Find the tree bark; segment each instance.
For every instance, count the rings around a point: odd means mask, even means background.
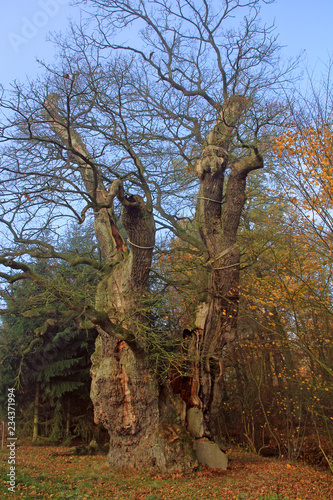
[[[137,206],[123,207],[122,222],[127,233],[130,251],[126,253],[116,269],[103,279],[98,288],[96,303],[97,310],[108,311],[110,322],[116,326],[122,318],[122,326],[129,335],[122,340],[118,339],[99,328],[100,334],[97,340],[95,353],[92,359],[92,377],[91,396],[94,406],[95,423],[102,423],[108,430],[110,437],[110,449],[108,460],[111,466],[120,466],[136,468],[155,467],[163,471],[191,471],[196,462],[192,447],[191,439],[181,424],[178,414],[177,405],[179,401],[159,386],[156,374],[149,368],[145,354],[137,341],[145,324],[141,312],[141,299],[145,292],[150,269],[155,238],[155,227],[152,213],[146,208],[142,199],[137,195],[131,198],[138,201]]]
[[[67,440],[70,436],[70,431],[71,415],[70,408],[71,410],[70,403],[70,397],[67,398],[66,419],[65,432],[65,437]]]
[[[203,329],[200,347],[200,356],[201,362],[199,384],[200,405],[204,414],[205,433],[208,437],[218,439],[220,432],[219,415],[222,391],[222,348],[235,339],[237,331],[239,292],[240,254],[237,244],[237,233],[241,216],[246,200],[245,192],[247,175],[253,170],[263,167],[263,161],[255,147],[251,148],[239,159],[234,159],[230,153],[230,144],[241,116],[247,105],[247,100],[240,96],[234,96],[225,103],[218,121],[208,136],[202,156],[196,167],[201,183],[197,206],[196,218],[201,238],[207,250],[211,265],[211,270],[208,287],[209,297],[207,313]],[[229,175],[226,182],[224,177],[228,167]]]
[[[35,390],[34,409],[33,427],[33,431],[32,442],[34,443],[37,441],[39,433],[39,408],[40,390],[40,386],[39,382],[36,382]]]

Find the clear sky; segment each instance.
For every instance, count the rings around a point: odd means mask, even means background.
[[[51,63],[54,52],[52,44],[46,41],[49,32],[65,31],[68,24],[68,18],[79,18],[79,8],[70,6],[70,0],[0,0],[0,82],[6,85],[16,78],[21,81],[25,80],[25,75],[32,77],[38,70],[39,66],[36,59],[40,59]]]
[[[333,0],[276,0],[275,3],[267,6],[262,10],[266,20],[275,19],[275,23],[279,34],[279,40],[281,45],[286,46],[283,53],[287,56],[295,56],[305,50],[306,52],[309,67],[319,66],[323,63],[327,63],[328,59],[333,53],[333,31],[332,27],[333,19]]]
[[[37,58],[50,62],[52,59],[53,49],[51,44],[45,41],[49,31],[66,30],[67,19],[71,17],[75,19],[79,17],[79,7],[70,7],[70,0],[0,0],[0,82],[7,86],[9,82],[15,79],[24,80],[26,75],[33,76],[38,70]],[[263,8],[262,17],[269,23],[275,19],[281,45],[286,46],[284,53],[286,57],[295,55],[306,49],[309,67],[315,67],[321,72],[323,62],[327,62],[329,55],[333,53],[333,0],[276,0],[276,3]]]

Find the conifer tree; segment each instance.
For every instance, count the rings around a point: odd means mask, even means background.
[[[1,332],[2,343],[1,356],[1,387],[2,399],[5,400],[8,386],[17,386],[22,412],[33,402],[33,441],[37,440],[43,419],[55,420],[58,430],[52,424],[48,426],[48,436],[42,432],[45,437],[65,437],[64,425],[66,425],[68,435],[70,427],[70,408],[77,418],[77,408],[85,407],[89,401],[90,383],[90,357],[94,349],[96,333],[92,328],[80,328],[79,323],[74,321],[72,311],[67,311],[61,302],[37,284],[24,280],[11,286],[10,294],[4,295],[7,305],[6,314],[2,316],[3,322]],[[41,274],[51,274],[58,287],[84,287],[85,293],[89,286],[94,287],[96,283],[96,275],[85,268],[70,268],[60,262],[36,261],[35,270]],[[68,237],[64,247],[76,253],[78,244],[83,251],[93,247],[93,242],[89,242],[89,236],[77,230],[75,237]],[[57,415],[62,421],[50,418],[50,412],[58,408]],[[41,421],[39,409],[44,405],[46,409]],[[21,421],[21,427],[28,423]]]

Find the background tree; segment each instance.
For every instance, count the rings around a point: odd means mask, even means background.
[[[147,311],[148,282],[155,243],[156,229],[168,230],[198,250],[211,266],[205,291],[207,299],[201,304],[201,323],[196,332],[196,349],[199,362],[187,407],[197,407],[205,419],[201,435],[217,439],[220,430],[218,414],[221,394],[221,360],[223,347],[235,339],[238,313],[240,255],[236,237],[245,200],[246,179],[249,173],[263,167],[263,156],[270,147],[270,133],[281,121],[281,107],[275,103],[278,87],[286,83],[290,69],[280,69],[276,39],[272,27],[259,26],[260,1],[227,0],[217,6],[204,0],[195,5],[190,2],[135,2],[114,0],[88,2],[98,22],[95,31],[88,26],[73,28],[71,40],[57,40],[62,48],[60,65],[47,69],[45,78],[26,89],[16,84],[1,101],[4,118],[2,140],[4,146],[1,164],[3,196],[1,217],[4,246],[0,263],[10,270],[0,275],[10,284],[27,277],[48,290],[79,318],[85,317],[100,333],[94,356],[92,394],[96,421],[102,422],[109,431],[112,451],[109,456],[110,464],[185,469],[193,466],[192,445],[182,425],[179,408],[184,406],[149,367],[142,341],[150,330],[151,321]],[[73,265],[86,264],[101,272],[95,303],[83,304],[70,289],[57,289],[47,276],[39,274],[31,265],[31,258],[56,258]],[[64,217],[76,218],[81,224],[91,212],[101,253],[99,260],[63,252],[44,238],[46,229],[60,235]],[[141,34],[141,41],[132,46],[117,42],[129,27]],[[160,332],[167,327],[161,317]]]
[[[7,291],[2,292],[7,307],[2,316],[1,383],[1,398],[4,404],[7,396],[7,388],[15,386],[17,390],[17,396],[21,412],[18,422],[18,431],[25,436],[31,432],[33,443],[39,436],[55,441],[71,438],[74,422],[89,406],[90,372],[90,357],[94,350],[94,340],[97,332],[81,328],[79,322],[74,320],[73,313],[65,309],[62,304],[43,288],[29,280],[21,280],[11,285]],[[48,274],[56,289],[61,290],[69,286],[77,290],[82,287],[82,304],[85,297],[91,295],[96,287],[97,274],[86,267],[70,268],[61,262],[39,260],[34,269],[41,274]],[[72,228],[77,233],[63,241],[63,249],[75,253],[79,247],[82,252],[93,252],[94,241],[88,242],[87,235]],[[93,428],[91,411],[90,427]],[[87,414],[86,421],[90,421]]]

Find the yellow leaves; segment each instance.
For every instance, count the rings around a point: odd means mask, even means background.
[[[331,128],[328,124],[327,126],[315,128],[310,126],[301,130],[288,132],[277,139],[274,145],[274,150],[280,159],[283,155],[284,163],[289,164],[290,171],[300,180],[297,188],[304,196],[302,207],[303,210],[317,209],[322,203],[327,208],[331,208],[333,196],[333,149],[332,132]],[[298,164],[298,169],[295,173],[295,164]],[[295,189],[295,186],[291,185],[288,189]],[[296,200],[292,200],[292,203],[296,204]]]
[[[321,165],[325,168],[325,171],[329,170],[324,167],[329,167],[330,165],[330,161],[326,158],[325,158],[321,161]]]

